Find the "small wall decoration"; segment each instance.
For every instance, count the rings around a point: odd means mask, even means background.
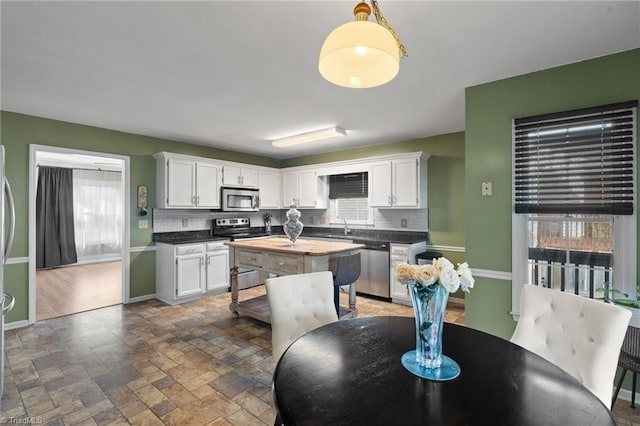
[[[147,196],[148,190],[146,185],[139,185],[137,188],[137,204],[138,212],[139,216],[146,216],[148,213],[148,200]]]

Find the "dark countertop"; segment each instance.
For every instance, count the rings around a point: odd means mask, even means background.
[[[345,236],[343,228],[335,227],[323,227],[305,226],[302,233],[299,238],[303,239],[306,237],[347,239],[365,243],[368,242],[381,242],[403,244],[412,244],[428,241],[428,232],[388,230],[362,229],[351,229],[350,233]],[[174,244],[179,244],[211,241],[228,240],[228,238],[221,238],[213,236],[209,230],[201,230],[197,231],[188,231],[176,232],[154,233],[153,238],[155,242]],[[285,236],[282,226],[272,226],[271,236]],[[265,231],[264,227],[253,227],[256,233],[261,233]]]
[[[344,233],[344,228],[337,228],[305,226],[300,238],[308,237],[331,238],[349,239],[361,241],[382,242],[408,244],[418,243],[428,241],[428,232],[412,231],[383,230],[369,229],[352,229],[346,236]]]
[[[197,231],[188,231],[176,232],[154,233],[153,235],[153,239],[156,243],[179,244],[196,243],[200,242],[219,241],[228,240],[228,238],[217,238],[212,236],[210,230],[201,230]]]

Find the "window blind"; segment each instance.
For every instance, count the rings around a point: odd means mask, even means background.
[[[359,172],[357,173],[353,173],[333,175],[329,175],[329,199],[354,198],[368,198],[368,172]]]
[[[514,119],[514,161],[515,213],[605,214],[632,215],[635,191],[634,169],[635,157],[635,123],[637,100],[623,103],[524,118]]]

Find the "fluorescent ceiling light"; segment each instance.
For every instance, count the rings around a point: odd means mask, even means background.
[[[333,127],[324,129],[277,139],[272,141],[272,145],[281,148],[315,141],[327,139],[339,136],[346,136],[346,131],[339,127]]]

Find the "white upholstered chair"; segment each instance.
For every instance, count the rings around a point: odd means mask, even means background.
[[[307,332],[330,322],[339,321],[334,305],[333,293],[334,289],[332,272],[327,271],[283,276],[267,279],[265,283],[270,313],[272,333],[272,354],[273,362],[277,363],[281,356],[292,342]]]
[[[621,307],[573,294],[532,285],[523,285],[520,303],[520,318],[511,341],[539,355],[563,369],[576,378],[608,407],[611,403],[614,379],[621,347],[631,316],[631,312]]]

